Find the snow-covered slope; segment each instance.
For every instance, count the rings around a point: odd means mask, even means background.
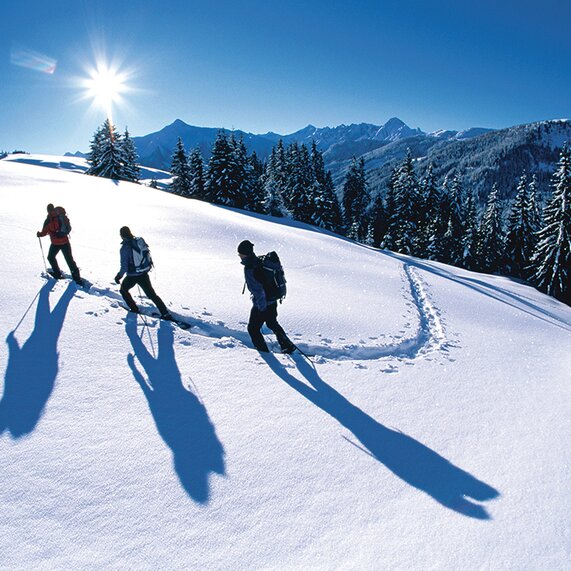
[[[571,370],[571,309],[521,284],[363,247],[305,226],[242,213],[136,186],[5,160],[0,162],[1,313],[0,318],[0,434],[1,568],[6,569],[427,569],[565,569],[570,558],[569,500],[569,374]],[[280,322],[304,351],[317,354],[315,367],[300,357],[261,356],[251,348],[245,327],[251,302],[241,294],[243,277],[235,246],[246,237],[254,242],[259,253],[276,248],[285,265],[290,293],[280,309]],[[119,228],[126,224],[150,243],[157,269],[151,276],[157,290],[174,312],[187,316],[194,326],[188,333],[166,322],[125,315],[113,277],[118,270]],[[74,256],[93,287],[87,292],[65,282],[44,281],[42,255],[36,235],[49,202],[65,205],[72,221]]]

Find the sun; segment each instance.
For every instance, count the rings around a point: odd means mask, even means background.
[[[89,78],[84,80],[83,85],[86,91],[85,97],[92,99],[94,104],[105,112],[108,119],[112,119],[113,106],[120,103],[122,98],[122,94],[129,90],[126,84],[126,76],[113,67],[101,62],[97,64],[96,68],[88,71]]]

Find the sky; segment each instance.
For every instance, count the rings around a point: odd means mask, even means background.
[[[275,2],[270,0],[168,1],[34,0],[25,3],[3,2],[0,26],[0,150],[56,154],[88,149],[90,137],[110,112],[117,129],[139,136],[155,132],[179,118],[191,125],[236,129],[259,134],[271,131],[287,135],[310,124],[321,127],[363,122],[381,125],[393,116],[425,131],[478,127],[499,128],[541,120],[571,117],[571,42],[567,25],[571,18],[571,3],[561,0],[544,0],[540,3],[523,0],[483,0],[476,2],[445,0],[388,0],[384,1],[328,0]],[[122,89],[111,106],[93,98],[86,84],[95,69],[110,69],[122,80]]]

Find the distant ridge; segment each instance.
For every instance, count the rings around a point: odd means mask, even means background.
[[[261,159],[266,159],[277,142],[282,139],[285,145],[295,142],[309,145],[314,141],[325,155],[326,161],[328,153],[331,159],[340,160],[365,153],[390,143],[416,136],[433,137],[418,129],[412,129],[397,117],[389,119],[383,126],[365,123],[319,128],[309,125],[294,133],[283,135],[277,133],[253,134],[238,130],[231,131],[237,137],[242,136],[249,152],[255,151]],[[192,126],[177,118],[173,123],[154,133],[139,137],[133,137],[140,158],[141,164],[154,168],[169,169],[173,152],[179,136],[188,150],[199,147],[205,160],[209,158],[211,149],[219,128]],[[449,131],[453,137],[457,131]]]

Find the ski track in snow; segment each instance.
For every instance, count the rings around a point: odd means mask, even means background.
[[[412,336],[402,339],[397,336],[390,338],[390,343],[378,345],[366,345],[364,341],[349,343],[339,346],[333,346],[331,340],[325,337],[321,338],[322,344],[296,342],[304,352],[332,361],[372,361],[389,358],[413,360],[431,353],[446,351],[450,345],[446,339],[440,311],[432,302],[428,289],[420,277],[417,271],[407,264],[403,264],[402,273],[404,291],[403,296],[407,303],[417,315],[418,325],[416,332]],[[246,330],[237,330],[226,326],[223,321],[205,321],[203,317],[213,315],[205,310],[200,316],[183,315],[171,310],[173,316],[189,323],[192,327],[185,335],[199,335],[213,339],[216,347],[226,349],[238,346],[250,346],[250,339]],[[112,308],[124,310],[124,302],[120,294],[107,287],[101,287],[94,284],[84,293],[103,298],[109,301]],[[154,311],[154,306],[140,305],[146,325],[155,324],[157,320],[144,312]],[[87,313],[96,317],[102,312],[88,311]],[[384,372],[396,372],[396,367],[391,367]],[[380,337],[368,336],[372,341]],[[180,343],[188,345],[184,340]]]

